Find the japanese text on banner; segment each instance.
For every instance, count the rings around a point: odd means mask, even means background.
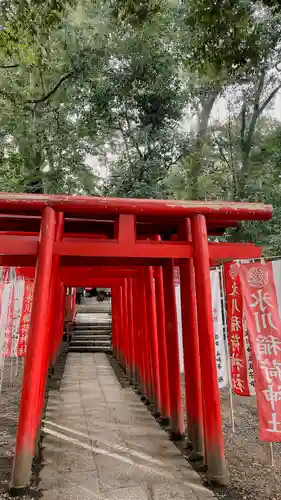
[[[24,294],[23,298],[21,315],[19,328],[18,341],[17,353],[18,357],[23,357],[25,354],[27,346],[29,327],[31,315],[32,302],[33,296],[33,289],[34,285],[32,281],[26,279],[25,284]]]
[[[270,442],[275,441],[281,441],[281,323],[279,315],[275,288],[272,267],[272,263],[245,264],[241,265],[239,272],[244,301],[245,312],[248,328],[249,338],[252,350],[253,367],[255,376],[259,421],[259,434],[261,440]]]
[[[241,396],[249,396],[251,392],[249,386],[247,360],[244,338],[243,323],[243,302],[238,269],[238,265],[235,263],[225,264],[225,277],[227,304],[227,316],[228,336],[230,360],[232,384],[233,390],[235,393]]]
[[[211,281],[212,299],[213,327],[214,326],[215,343],[216,363],[217,369],[218,385],[220,389],[227,386],[229,382],[228,378],[227,361],[227,353],[225,343],[223,324],[222,316],[221,303],[221,295],[219,274],[219,270],[212,270],[210,274]]]

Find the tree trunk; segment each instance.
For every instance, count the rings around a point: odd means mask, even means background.
[[[200,109],[197,118],[197,128],[195,141],[193,150],[189,156],[189,183],[190,181],[189,189],[192,199],[200,199],[199,184],[199,177],[202,170],[202,154],[207,134],[210,115],[215,101],[219,93],[218,89],[214,90],[204,89],[200,98]]]

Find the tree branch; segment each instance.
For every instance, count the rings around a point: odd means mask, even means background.
[[[14,64],[10,65],[0,65],[0,68],[3,69],[8,69],[15,68],[19,67],[19,64]]]
[[[275,96],[277,93],[281,88],[281,82],[269,95],[265,100],[261,106],[260,105],[259,111],[259,115],[261,115],[264,110],[270,102]]]
[[[71,78],[74,74],[74,72],[72,71],[62,77],[61,78],[58,82],[47,94],[42,97],[38,99],[32,100],[27,100],[26,103],[30,104],[34,104],[36,107],[36,105],[47,101],[59,88],[66,80]]]
[[[243,102],[243,103],[241,111],[241,123],[240,138],[241,148],[243,151],[244,147],[245,138],[246,122],[246,101],[245,96]]]
[[[124,115],[128,130],[129,136],[135,147],[141,159],[142,158],[143,160],[143,155],[140,149],[137,141],[134,137],[131,127],[130,121],[128,115],[128,111],[126,103],[125,105],[125,110]]]
[[[259,79],[258,86],[255,93],[253,111],[248,130],[246,141],[244,144],[244,152],[248,155],[252,145],[254,132],[255,131],[256,123],[261,113],[260,102],[260,98],[264,87],[265,77],[265,69],[264,67],[261,71],[260,77]],[[245,148],[245,145],[247,145],[247,148]]]
[[[231,165],[229,161],[226,157],[224,153],[223,149],[219,142],[217,138],[215,138],[215,143],[216,143],[220,154],[222,158],[230,169],[232,170],[231,167]]]

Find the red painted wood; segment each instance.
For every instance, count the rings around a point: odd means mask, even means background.
[[[130,214],[124,215],[126,214],[120,214],[119,219],[118,217],[117,234],[117,239],[120,245],[124,245],[124,246],[128,245],[130,246],[135,244],[136,236],[136,225],[135,216]]]
[[[55,255],[62,256],[76,256],[80,258],[81,264],[83,266],[82,257],[99,257],[128,258],[133,257],[144,258],[191,258],[193,253],[191,244],[181,241],[177,242],[175,241],[166,243],[157,241],[139,241],[134,244],[131,241],[132,235],[128,235],[128,241],[124,235],[119,243],[113,240],[82,240],[78,238],[73,238],[68,241],[59,241],[55,243],[54,248]],[[249,243],[209,243],[209,255],[211,260],[225,259],[257,258],[261,256],[261,248]],[[31,256],[37,254],[38,244],[38,237],[30,236],[5,236],[1,235],[0,240],[1,254],[14,256],[17,263],[16,256]]]
[[[67,237],[77,237],[114,238],[115,230],[115,226],[118,230],[118,221],[110,220],[98,220],[98,216],[94,219],[76,218],[71,218],[65,217],[65,232]],[[144,219],[139,216],[136,222],[136,233],[138,238],[146,238],[150,235],[154,235],[159,232],[166,233],[178,233],[181,222],[181,219],[172,218],[166,219],[159,217],[153,217],[153,220],[146,217]],[[40,216],[23,216],[16,214],[0,214],[0,232],[7,231],[7,235],[12,231],[21,234],[25,234],[33,232],[34,235],[39,234],[40,228]],[[227,227],[237,227],[238,222],[229,220],[221,221],[217,219],[207,221],[208,230],[208,234],[223,233]],[[115,237],[117,240],[117,231]]]
[[[123,329],[122,320],[122,290],[121,286],[117,286],[119,287],[116,287],[116,315],[117,313],[116,320],[117,324],[116,328],[117,330],[116,343],[117,359],[120,363],[121,365],[122,355],[121,353],[122,349],[122,336],[123,332],[122,327]]]
[[[60,281],[58,277],[59,267],[59,262],[60,258],[57,256],[53,256],[53,262],[51,282],[50,287],[50,297],[48,315],[49,341],[49,359],[54,360],[56,355],[56,351],[58,347],[57,335],[58,335],[54,325],[58,316],[58,309],[57,296],[60,285]],[[60,212],[56,214],[56,228],[55,241],[59,241],[63,238],[64,224],[64,214]]]
[[[153,396],[153,401],[156,412],[160,414],[160,409],[161,405],[160,396],[159,369],[159,354],[158,347],[157,324],[157,319],[155,299],[155,292],[153,271],[153,267],[150,266],[144,269],[145,282],[146,302],[147,307],[148,327],[148,343],[150,350],[151,368],[152,374]]]
[[[170,403],[171,431],[175,438],[180,438],[184,433],[184,423],[180,373],[178,339],[177,320],[176,303],[174,279],[174,270],[172,261],[168,261],[163,267],[164,298],[165,308],[165,329],[167,352],[168,376]]]
[[[128,339],[129,361],[130,359],[129,368],[129,377],[131,382],[134,383],[135,365],[135,350],[134,333],[133,310],[133,289],[132,278],[127,278],[127,292],[128,314]]]
[[[195,283],[194,268],[192,259],[180,260],[180,278],[181,300],[182,322],[182,336],[183,342],[184,364],[185,389],[186,397],[186,411],[188,419],[188,439],[192,446],[194,457],[203,456],[204,450],[203,427],[203,412],[201,388],[201,382],[200,359],[197,320],[197,309]],[[191,227],[190,222],[187,218],[185,222],[184,232],[186,239],[191,241]]]
[[[47,205],[51,206],[56,210],[74,214],[88,214],[92,213],[97,214],[134,214],[143,216],[147,215],[150,217],[154,216],[181,217],[185,218],[199,213],[205,215],[210,219],[249,220],[267,220],[271,218],[272,214],[272,206],[255,203],[242,203],[217,201],[213,202],[166,200],[132,199],[114,198],[83,196],[46,195],[7,193],[0,193],[0,209],[6,212],[18,212],[39,214]]]
[[[1,254],[5,255],[20,256],[36,256],[38,249],[38,244],[39,238],[36,236],[15,236],[11,235],[7,236],[0,235],[0,244]]]
[[[209,241],[208,247],[209,255],[210,259],[225,259],[229,260],[253,258],[261,258],[262,248],[250,243],[210,243]]]
[[[34,279],[35,275],[35,267],[29,267],[31,268],[23,267],[17,267],[16,269],[16,273],[17,277],[23,277],[25,278]]]
[[[167,354],[165,328],[165,312],[164,297],[163,276],[162,267],[158,266],[154,268],[155,287],[156,301],[157,323],[158,346],[159,358],[159,372],[160,394],[160,401],[161,405],[160,410],[162,420],[168,420],[170,417],[169,388],[168,379]]]
[[[138,300],[137,283],[136,279],[132,278],[132,299],[133,297],[132,304],[133,306],[132,310],[133,332],[133,345],[134,351],[133,355],[134,363],[134,367],[133,382],[136,387],[140,386],[141,369],[140,362],[140,352],[139,333],[138,310],[139,304]]]
[[[68,266],[70,267],[60,267],[59,274],[61,280],[66,282],[73,278],[74,281],[83,279],[88,280],[99,278],[103,279],[114,278],[134,277],[139,273],[139,268],[119,267],[114,267],[110,266],[106,267],[90,267],[92,266],[75,268]]]
[[[89,287],[93,288],[97,287],[106,288],[110,288],[114,285],[122,284],[124,279],[125,278],[114,278],[116,277],[109,278],[105,278],[99,277],[95,278],[93,277],[88,279],[83,277],[83,276],[79,278],[77,277],[72,278],[70,275],[65,281],[62,280],[65,286],[72,287]]]
[[[223,441],[219,391],[217,381],[217,372],[215,358],[214,335],[212,315],[212,308],[210,274],[208,245],[205,216],[201,215],[196,215],[192,220],[192,239],[194,247],[194,261],[196,288],[200,353],[204,418],[204,428],[206,460],[208,468],[208,477],[210,481],[215,481],[216,483],[225,484],[226,480],[226,467],[224,453],[224,445]]]
[[[129,355],[129,347],[128,326],[128,301],[127,297],[128,289],[127,281],[125,278],[122,287],[122,300],[123,322],[123,342],[124,364],[124,368],[127,374],[129,375],[130,360]]]
[[[137,379],[140,390],[142,394],[146,394],[145,377],[146,379],[145,368],[145,363],[144,361],[145,357],[143,343],[144,343],[143,314],[142,304],[143,298],[142,293],[143,291],[140,285],[140,280],[134,279],[134,312],[136,328],[136,348],[135,350],[137,362]]]
[[[81,242],[78,240],[71,242],[66,242],[56,243],[54,251],[56,255],[75,256],[108,257],[132,257],[161,258],[182,258],[191,257],[192,253],[192,245],[181,242],[173,242],[163,243],[152,241],[139,241],[135,244],[127,243],[119,243],[110,239],[106,242],[100,240],[87,242]]]
[[[112,346],[113,354],[117,359],[118,339],[118,313],[117,292],[117,286],[113,285],[111,289],[111,301],[112,323]]]
[[[48,339],[47,316],[49,301],[49,294],[51,278],[52,262],[52,253],[55,236],[55,213],[52,208],[48,207],[44,210],[41,225],[41,241],[39,245],[32,311],[28,345],[25,360],[20,407],[19,413],[15,455],[12,482],[12,486],[17,487],[21,487],[26,486],[26,481],[30,474],[39,416],[38,411],[43,402],[38,400],[41,394],[40,389],[41,381],[45,379],[46,375],[46,358],[48,351]]]
[[[143,273],[139,281],[140,287],[140,308],[142,320],[142,336],[141,334],[142,341],[141,345],[143,352],[144,378],[144,384],[145,390],[144,394],[149,402],[153,401],[152,388],[152,381],[151,364],[149,344],[149,324],[146,297],[145,280]]]

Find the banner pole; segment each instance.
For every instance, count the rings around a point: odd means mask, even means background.
[[[235,434],[235,424],[234,409],[233,400],[232,383],[230,363],[229,347],[228,342],[227,319],[227,315],[225,299],[225,287],[224,278],[223,267],[221,264],[219,271],[220,283],[221,289],[222,307],[222,311],[224,330],[225,339],[226,359],[227,368],[229,383],[228,385],[229,389],[229,401],[230,421],[232,429],[233,434]]]
[[[270,461],[271,467],[274,467],[274,457],[273,444],[271,441],[269,444],[269,449]]]
[[[13,356],[11,356],[10,359],[10,369],[9,384],[11,387],[13,384]]]

